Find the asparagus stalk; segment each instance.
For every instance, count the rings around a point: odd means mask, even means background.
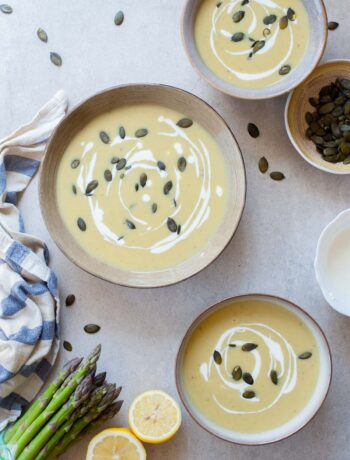
[[[102,372],[98,374],[94,377],[93,384],[95,388],[100,387],[105,383],[106,377],[106,372]]]
[[[40,414],[50,402],[53,396],[70,374],[71,376],[81,363],[82,359],[77,358],[70,361],[62,368],[57,377],[48,387],[44,393],[34,402],[19,420],[6,430],[4,437],[5,443],[10,444],[14,444],[20,437],[23,433]]]
[[[80,405],[89,397],[92,386],[92,379],[89,374],[79,385],[72,396],[50,420],[22,452],[19,456],[17,454],[16,459],[21,460],[36,460],[37,455],[50,438]]]
[[[35,460],[45,460],[50,453],[62,438],[64,436],[68,433],[72,426],[75,421],[79,418],[85,415],[89,410],[100,402],[107,392],[107,386],[101,386],[103,387],[96,388],[91,394],[89,399],[71,415],[60,428],[56,431],[54,433],[43,448],[41,450],[37,456]]]
[[[65,388],[57,390],[51,401],[47,406],[23,433],[15,445],[13,445],[11,450],[16,460],[18,458],[24,449],[52,416],[65,404],[77,387],[90,372],[94,367],[100,355],[101,347],[99,344],[95,349],[80,366],[75,372],[69,381]]]

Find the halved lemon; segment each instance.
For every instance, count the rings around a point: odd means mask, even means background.
[[[132,432],[142,441],[155,444],[165,442],[174,436],[178,430],[181,424],[181,411],[179,406],[173,398],[165,392],[158,390],[151,390],[140,394],[132,403],[129,409],[129,422]]]
[[[103,431],[98,434],[90,441],[87,452],[86,460],[104,460],[108,459],[129,460],[146,460],[146,452],[140,441],[126,428],[111,428]]]

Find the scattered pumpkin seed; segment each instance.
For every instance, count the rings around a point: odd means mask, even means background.
[[[72,169],[76,169],[80,164],[80,160],[78,159],[74,159],[71,163],[71,165]]]
[[[99,325],[93,324],[88,324],[84,326],[84,331],[89,334],[94,334],[100,331],[101,327]]]
[[[288,26],[288,18],[287,16],[283,16],[280,20],[279,25],[281,30],[283,30],[287,28]]]
[[[237,381],[241,379],[242,377],[242,370],[240,366],[236,366],[233,368],[232,375],[233,379]]]
[[[249,352],[257,348],[258,346],[257,344],[251,343],[246,343],[242,345],[242,351]]]
[[[266,25],[270,25],[276,22],[277,18],[277,16],[273,14],[267,16],[263,19],[263,23]]]
[[[253,44],[252,49],[253,54],[255,54],[262,49],[265,45],[265,40],[259,40]]]
[[[142,188],[145,187],[145,186],[147,182],[147,175],[146,173],[142,173],[140,176],[140,184]]]
[[[136,227],[134,223],[128,219],[125,220],[127,221],[125,221],[129,229],[133,230],[137,228]]]
[[[85,193],[87,195],[89,195],[98,187],[99,183],[97,180],[93,180],[89,182],[86,188]]]
[[[124,19],[124,13],[122,11],[118,11],[116,14],[114,19],[115,25],[119,26],[123,23]]]
[[[270,378],[273,384],[278,385],[278,376],[276,370],[271,370],[270,374]]]
[[[245,11],[240,10],[234,13],[232,18],[234,23],[238,23],[243,19],[245,15]]]
[[[124,127],[122,125],[119,129],[119,135],[121,139],[124,139],[126,135],[126,132]]]
[[[245,5],[249,4],[249,0],[243,0],[241,4],[241,6],[245,6]]]
[[[259,161],[259,168],[260,172],[264,174],[265,173],[267,172],[269,165],[267,159],[265,157],[261,157]]]
[[[135,191],[137,192],[139,189],[139,184],[137,184],[139,183],[135,184]]]
[[[182,118],[176,123],[177,125],[178,126],[182,128],[188,128],[192,126],[193,125],[193,121],[191,119],[187,118]]]
[[[144,128],[142,128],[137,130],[136,129],[135,136],[135,137],[140,138],[144,137],[148,134],[148,130]]]
[[[181,225],[178,225],[177,232],[178,236],[181,232]]]
[[[254,384],[254,380],[251,374],[247,372],[244,372],[243,374],[243,378],[244,382],[250,385],[253,385]]]
[[[236,344],[232,343],[231,342],[228,346],[232,348],[236,348],[238,346]]]
[[[64,349],[69,352],[71,352],[73,349],[72,344],[70,342],[66,341],[64,341],[63,344]]]
[[[222,2],[218,2],[216,5],[217,9],[218,8],[222,5]]]
[[[152,208],[152,212],[154,215],[157,211],[157,209],[158,207],[156,203],[153,203],[152,206],[151,210]]]
[[[312,354],[311,352],[305,352],[301,354],[297,357],[302,360],[306,360],[310,358],[311,358]]]
[[[248,132],[251,137],[255,138],[259,137],[260,133],[259,129],[258,128],[254,123],[248,123],[247,130],[248,128]]]
[[[235,42],[239,42],[243,40],[245,35],[245,34],[241,32],[236,32],[238,33],[234,33],[231,38],[231,41]]]
[[[295,12],[292,8],[288,8],[287,13],[287,17],[289,21],[295,21],[296,17],[296,13]]]
[[[72,190],[75,195],[77,194],[77,189],[75,185],[73,183],[72,188]]]
[[[62,59],[60,55],[58,53],[54,52],[50,52],[50,59],[53,64],[57,66],[61,66],[62,64]]]
[[[177,232],[177,225],[174,219],[173,219],[169,217],[168,216],[167,222],[167,226],[170,232],[175,233]]]
[[[160,161],[158,161],[157,164],[158,168],[163,171],[166,170],[166,166],[164,162]]]
[[[186,158],[182,156],[178,159],[177,166],[180,172],[184,172],[186,168],[187,164]]]
[[[219,351],[215,350],[214,349],[213,357],[214,361],[216,364],[221,365],[222,361],[222,357]]]
[[[281,172],[276,171],[272,172],[270,174],[271,179],[273,179],[275,181],[280,181],[285,179],[285,175]]]
[[[86,231],[87,227],[87,226],[84,220],[80,217],[79,217],[77,221],[78,228],[82,231]]]
[[[172,181],[168,181],[168,183],[167,181],[163,188],[163,191],[165,195],[168,195],[171,190],[173,186],[173,185]]]
[[[242,394],[243,398],[248,399],[253,399],[256,395],[254,391],[247,390],[249,391],[246,391]]]
[[[2,4],[0,5],[0,9],[3,13],[7,14],[11,14],[13,11],[13,9],[10,5],[6,4]]]
[[[112,180],[112,172],[108,169],[107,168],[104,172],[104,177],[107,182],[111,182]]]
[[[329,23],[328,21],[328,30],[333,31],[338,28],[339,24],[339,23],[334,21],[330,21]]]
[[[289,65],[283,65],[279,70],[279,74],[282,76],[287,75],[291,70],[291,66]]]
[[[116,169],[119,171],[123,169],[124,168],[125,168],[127,161],[125,158],[121,158],[116,164]]]
[[[66,307],[68,307],[72,306],[75,302],[76,298],[74,294],[71,294],[67,296],[65,302]]]
[[[102,142],[106,144],[110,143],[110,138],[108,134],[104,131],[101,131],[99,134],[99,136]]]
[[[48,39],[47,33],[46,33],[44,29],[40,28],[38,28],[37,31],[37,35],[39,39],[43,42],[47,43]]]
[[[111,164],[115,164],[119,162],[120,160],[120,158],[116,156],[111,159]]]
[[[271,34],[271,30],[269,28],[265,28],[263,31],[263,36],[266,37],[270,35]]]

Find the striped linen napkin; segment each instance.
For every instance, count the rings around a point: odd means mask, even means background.
[[[45,243],[25,232],[24,224],[17,206],[17,194],[25,190],[31,179],[37,171],[45,148],[45,144],[52,131],[64,116],[67,108],[67,97],[63,91],[59,91],[38,113],[31,122],[0,141],[0,433],[8,423],[17,419],[23,407],[35,397],[45,381],[54,363],[59,348],[58,333],[58,324],[59,302],[55,275],[48,266],[48,251]]]

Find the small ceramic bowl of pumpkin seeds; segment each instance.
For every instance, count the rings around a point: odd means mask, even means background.
[[[317,67],[304,83],[293,91],[289,96],[285,111],[285,122],[288,135],[297,152],[310,164],[321,170],[335,174],[350,174],[350,60],[331,60]]]

